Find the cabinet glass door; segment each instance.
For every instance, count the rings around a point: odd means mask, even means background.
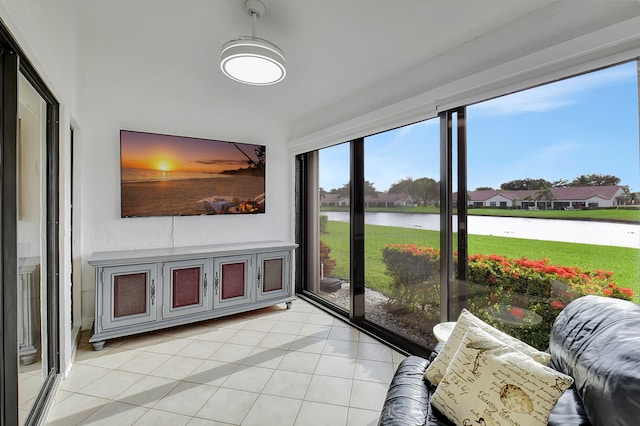
[[[245,256],[233,256],[221,258],[215,260],[214,293],[214,308],[226,306],[230,306],[250,302],[252,298],[249,284],[252,276],[251,264],[252,255]]]
[[[257,255],[258,270],[257,271],[257,277],[258,299],[264,299],[274,297],[279,297],[286,296],[289,291],[289,252],[277,252],[275,253],[262,253]]]
[[[168,318],[205,311],[211,309],[211,284],[210,259],[203,259],[201,260],[194,260],[170,262],[164,264],[163,276],[165,284],[164,289],[163,317]]]
[[[157,272],[155,264],[113,267],[104,268],[103,274],[103,300],[108,302],[103,304],[105,312],[100,314],[101,328],[106,329],[137,324],[150,321],[155,321],[157,317]]]

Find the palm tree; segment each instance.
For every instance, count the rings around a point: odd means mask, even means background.
[[[555,197],[552,192],[550,186],[545,186],[545,187],[541,189],[535,194],[535,198],[537,201],[544,200],[545,200],[545,210],[549,209],[548,208],[548,203],[553,200],[555,199]]]

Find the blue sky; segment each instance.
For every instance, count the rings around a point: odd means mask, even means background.
[[[471,190],[481,186],[499,187],[501,183],[517,179],[542,178],[551,181],[562,179],[570,181],[583,174],[602,174],[619,176],[622,185],[629,185],[632,191],[640,191],[640,154],[639,149],[637,63],[632,62],[468,106],[467,111],[468,172],[468,186]],[[439,180],[439,122],[437,118],[365,138],[365,177],[380,191],[386,191],[390,185],[404,178],[430,177]],[[349,145],[344,144],[320,150],[320,186],[326,190],[342,187],[349,180]]]

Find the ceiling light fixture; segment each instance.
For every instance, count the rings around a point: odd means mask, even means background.
[[[271,85],[281,81],[286,77],[285,59],[282,50],[272,43],[268,41],[255,36],[255,24],[257,19],[264,15],[266,8],[260,0],[247,0],[244,7],[252,18],[252,36],[241,36],[224,44],[220,56],[220,68],[225,75],[234,80],[248,85]]]

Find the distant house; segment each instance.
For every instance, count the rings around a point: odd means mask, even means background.
[[[380,192],[375,196],[369,195],[365,195],[365,207],[392,207],[407,206],[412,204],[412,200],[411,197],[403,193],[393,193],[391,194]],[[320,198],[321,206],[326,207],[330,207],[349,206],[350,201],[349,197],[345,197],[338,194],[333,194],[327,193]]]
[[[327,194],[322,195],[320,199],[321,206],[327,207],[349,206],[349,197],[345,197],[341,195],[337,194],[325,193]]]
[[[577,209],[585,208],[611,207],[623,204],[624,190],[619,186],[595,186],[550,188],[550,196],[546,197],[538,190],[518,190],[514,191],[492,190],[469,191],[467,199],[469,207],[479,208],[484,207],[509,208],[516,208],[529,209],[554,209],[573,208]],[[457,192],[452,198],[457,201]]]
[[[411,197],[404,193],[377,193],[377,196],[367,195],[365,197],[365,207],[393,207],[406,206],[411,205],[412,202]]]

